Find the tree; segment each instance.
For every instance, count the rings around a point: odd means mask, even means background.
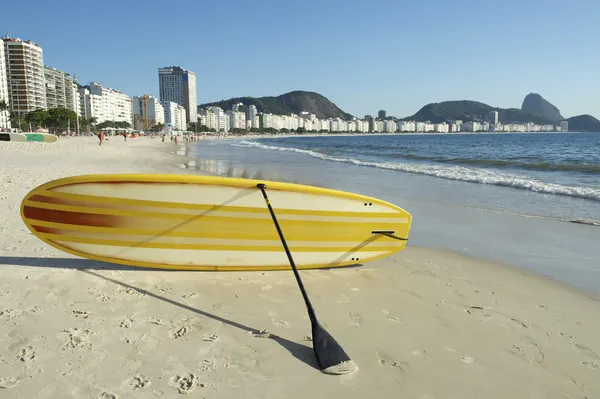
[[[34,128],[42,126],[47,125],[50,118],[50,115],[48,111],[41,109],[27,113],[24,118],[27,123],[31,124]]]
[[[9,106],[5,100],[1,100],[0,103],[0,112],[7,111],[8,111],[10,107]]]
[[[157,123],[151,127],[150,130],[153,132],[157,132],[161,131],[164,127],[164,124],[162,123]]]
[[[70,124],[71,129],[75,127],[77,122],[77,115],[74,111],[63,108],[52,108],[47,111],[48,116],[45,122],[47,126],[51,127],[54,131],[66,129]]]

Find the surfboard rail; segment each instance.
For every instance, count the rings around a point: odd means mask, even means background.
[[[281,182],[211,176],[167,174],[99,174],[68,177],[47,182],[31,190],[22,200],[21,217],[30,231],[48,245],[73,255],[95,260],[132,266],[167,269],[229,271],[285,270],[290,268],[267,211],[257,184],[268,184],[271,200],[297,260],[298,269],[341,267],[386,257],[404,248],[413,218],[409,213],[394,204],[368,196],[326,188]]]

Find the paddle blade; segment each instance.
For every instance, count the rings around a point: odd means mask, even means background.
[[[320,368],[323,373],[332,374],[346,374],[354,371],[358,369],[358,367],[349,357],[342,348],[328,332],[317,322],[312,325],[313,347]]]

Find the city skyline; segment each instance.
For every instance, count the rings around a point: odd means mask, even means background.
[[[532,122],[524,124],[499,124],[499,113],[491,110],[484,124],[477,120],[458,120],[436,123],[417,121],[393,121],[384,110],[379,110],[376,118],[370,115],[348,121],[338,118],[319,118],[314,114],[303,110],[295,114],[272,114],[268,112],[259,113],[255,105],[246,106],[240,102],[232,104],[231,109],[227,110],[214,106],[203,108],[196,105],[196,84],[195,73],[177,66],[158,68],[160,100],[149,94],[131,97],[116,89],[105,87],[96,82],[81,86],[68,72],[46,66],[43,59],[43,48],[33,41],[5,37],[1,40],[0,65],[6,66],[6,74],[0,67],[0,95],[4,108],[1,112],[0,128],[12,128],[11,123],[7,124],[6,102],[17,114],[19,120],[22,114],[53,108],[63,108],[74,112],[78,132],[80,115],[87,125],[98,124],[113,127],[144,129],[158,125],[184,132],[191,121],[197,131],[198,122],[213,131],[248,131],[270,129],[275,131],[368,132],[434,132],[443,133],[465,131],[521,131],[525,132],[546,131],[568,131],[568,121],[561,121],[559,125],[538,125]]]
[[[315,91],[324,95],[345,111],[357,116],[376,113],[378,109],[386,109],[389,116],[404,117],[411,115],[427,103],[451,100],[474,100],[502,108],[519,107],[525,94],[537,91],[559,108],[565,117],[588,113],[600,119],[600,108],[595,96],[597,79],[594,65],[600,64],[600,57],[588,49],[584,38],[599,35],[592,16],[600,14],[600,3],[583,1],[572,7],[554,7],[547,2],[535,1],[523,3],[510,0],[501,9],[471,1],[402,5],[389,1],[370,4],[374,12],[370,21],[361,3],[332,1],[324,4],[310,0],[300,8],[268,1],[259,6],[243,3],[225,6],[211,3],[204,5],[183,1],[180,22],[134,45],[125,39],[137,35],[137,25],[125,23],[112,17],[116,2],[104,2],[102,7],[71,2],[36,5],[33,11],[11,3],[4,7],[0,17],[1,34],[35,41],[45,49],[47,64],[68,72],[75,70],[81,81],[99,81],[110,87],[117,87],[130,96],[146,93],[159,97],[155,70],[166,65],[179,65],[196,73],[198,80],[198,104],[234,97],[276,95],[295,90]],[[74,35],[70,26],[58,26],[53,21],[71,14],[86,14],[91,6],[97,18],[107,22],[102,31],[84,29]],[[163,15],[157,11],[159,2],[147,1],[142,8],[138,2],[118,3],[120,7],[148,25],[164,26]],[[345,24],[339,21],[354,19],[358,24]],[[217,31],[219,40],[206,40]],[[569,55],[567,63],[559,54]]]

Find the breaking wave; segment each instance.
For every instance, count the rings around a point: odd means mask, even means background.
[[[244,140],[230,144],[239,147],[245,147],[298,153],[325,160],[337,162],[341,162],[363,166],[431,176],[452,180],[509,187],[528,190],[541,193],[574,197],[600,201],[600,189],[585,187],[568,186],[552,183],[548,183],[522,176],[485,169],[458,166],[423,164],[416,164],[397,162],[381,162],[363,161],[356,159],[330,156],[316,151],[294,148],[265,145],[257,142]]]

